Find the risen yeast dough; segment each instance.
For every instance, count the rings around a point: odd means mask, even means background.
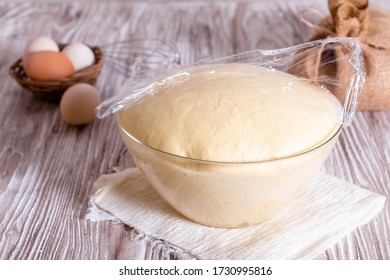
[[[161,85],[154,87],[153,93],[148,94],[121,112],[120,121],[124,129],[140,141],[156,149],[181,156],[212,161],[235,162],[262,161],[287,157],[298,154],[316,147],[331,137],[340,126],[340,117],[341,107],[337,100],[328,92],[288,74],[252,65],[234,64],[209,66],[168,79]]]

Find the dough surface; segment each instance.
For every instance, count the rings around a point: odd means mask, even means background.
[[[168,153],[201,160],[228,162],[248,162],[272,160],[292,156],[317,147],[330,138],[340,127],[341,106],[335,97],[325,90],[285,73],[249,64],[224,64],[204,67],[193,71],[189,70],[181,75],[176,76],[155,87],[152,93],[144,96],[117,114],[120,125],[136,139],[154,148]]]

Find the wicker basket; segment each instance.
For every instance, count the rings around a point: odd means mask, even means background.
[[[31,92],[35,96],[50,101],[59,102],[66,89],[75,84],[80,83],[86,83],[94,85],[101,71],[103,64],[104,56],[100,48],[96,47],[91,47],[91,48],[95,55],[95,64],[76,72],[72,75],[63,79],[55,80],[41,81],[32,79],[27,76],[24,70],[21,58],[14,63],[10,68],[9,73],[16,81],[19,85]],[[61,50],[67,45],[63,44],[59,44],[60,50]]]

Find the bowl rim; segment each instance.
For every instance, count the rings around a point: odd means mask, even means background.
[[[299,153],[278,158],[274,159],[263,160],[255,161],[222,161],[208,160],[188,157],[175,154],[158,149],[151,146],[141,141],[128,132],[121,124],[118,118],[118,114],[126,108],[122,108],[122,109],[118,111],[113,113],[116,123],[121,131],[122,131],[136,143],[146,148],[163,155],[178,158],[182,160],[194,161],[206,164],[216,164],[233,165],[254,164],[269,163],[273,162],[277,162],[289,159],[296,158],[300,157],[318,149],[324,146],[330,142],[339,135],[343,127],[343,123],[340,123],[334,133],[328,137],[325,141],[318,145],[312,148]]]

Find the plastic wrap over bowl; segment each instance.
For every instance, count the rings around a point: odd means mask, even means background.
[[[163,199],[184,216],[195,222],[208,226],[227,228],[243,227],[258,224],[271,218],[297,199],[307,186],[309,181],[316,175],[329,155],[338,138],[343,127],[349,125],[354,115],[364,80],[363,63],[360,47],[356,40],[347,38],[333,38],[275,50],[256,50],[220,59],[204,60],[195,64],[164,72],[155,78],[137,82],[121,96],[112,98],[102,103],[96,113],[101,117],[114,114],[121,136],[130,154],[150,185]],[[152,145],[131,132],[131,124],[140,121],[136,118],[127,120],[126,110],[141,102],[145,98],[154,98],[162,88],[167,91],[195,76],[199,69],[207,69],[206,73],[214,74],[219,69],[225,69],[226,64],[228,69],[241,68],[245,65],[249,67],[262,67],[268,71],[285,73],[305,82],[310,87],[315,87],[330,93],[337,92],[334,98],[339,105],[336,126],[325,136],[321,142],[299,152],[257,160],[243,155],[244,160],[214,159],[184,155]],[[324,67],[328,70],[336,61],[339,68],[337,73],[344,72],[342,81],[328,75],[324,75]],[[203,75],[197,77],[198,81],[191,86],[191,91],[196,92],[198,86],[203,86],[212,80],[213,76]],[[299,106],[308,106],[313,112],[324,110],[317,104],[312,104],[311,98],[298,99]],[[227,137],[220,145],[229,145],[233,139]],[[189,137],[186,146],[199,145]],[[200,121],[208,121],[208,115],[201,115]],[[310,134],[312,127],[299,134]],[[145,127],[145,131],[153,130],[153,126]],[[318,63],[307,63],[313,61],[313,56]],[[176,137],[174,130],[169,136]],[[223,80],[216,80],[216,83],[223,83]],[[300,122],[293,125],[299,128]],[[210,145],[214,144],[211,136]],[[239,94],[246,95],[245,90]],[[266,93],[272,98],[272,93]],[[183,120],[177,119],[178,124]],[[168,109],[175,111],[174,107]],[[281,91],[287,88],[281,87]]]

